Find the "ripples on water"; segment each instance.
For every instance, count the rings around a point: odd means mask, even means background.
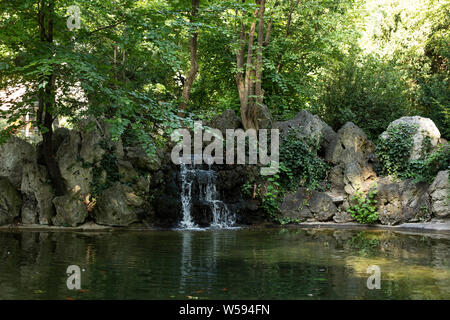
[[[0,299],[230,299],[450,299],[450,237],[443,235],[415,235],[381,231],[376,232],[341,230],[293,229],[241,229],[236,230],[170,231],[87,233],[45,232],[0,232]],[[79,265],[84,271],[81,276],[81,290],[76,292],[66,288],[66,270],[69,265]],[[381,290],[368,290],[365,284],[369,275],[366,268],[371,265],[378,265],[381,269]]]

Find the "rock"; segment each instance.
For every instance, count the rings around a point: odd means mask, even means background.
[[[375,145],[370,141],[365,133],[361,129],[351,122],[347,122],[338,132],[337,134],[326,150],[325,159],[334,164],[347,164],[356,161],[361,164],[364,164],[375,161]]]
[[[257,117],[258,128],[261,129],[267,129],[272,127],[273,118],[267,106],[268,105],[262,104]]]
[[[351,214],[345,211],[341,211],[343,210],[339,211],[334,215],[333,220],[337,223],[346,223],[354,221],[354,220]]]
[[[47,171],[45,167],[36,163],[25,164],[23,168],[23,172],[21,185],[21,189],[23,201],[22,210],[22,223],[27,224],[35,224],[37,223],[46,225],[50,224],[51,220],[54,215],[54,210],[52,205],[52,201],[54,197],[53,191]]]
[[[0,144],[0,176],[5,177],[14,185],[16,189],[20,189],[21,185],[22,177],[22,171],[25,163],[29,163],[34,161],[36,156],[33,146],[27,142],[19,138],[13,136],[7,140],[4,144]]]
[[[98,126],[97,122],[93,122],[94,126],[87,126],[87,122],[82,128],[80,132],[81,137],[80,146],[80,157],[86,162],[93,164],[100,161],[105,153],[107,151],[101,147],[101,143],[104,139],[104,135],[99,131],[101,130]]]
[[[337,192],[341,192],[345,188],[344,177],[344,165],[337,165],[333,167],[330,170],[328,177],[329,181],[331,184],[331,189],[333,190],[337,190]]]
[[[423,150],[424,146],[423,142],[425,137],[428,136],[430,139],[431,144],[431,148],[430,152],[435,151],[440,141],[440,133],[438,129],[434,123],[431,119],[418,116],[412,116],[410,117],[403,117],[392,122],[390,124],[387,129],[389,129],[398,124],[403,123],[409,124],[417,126],[417,132],[412,136],[413,144],[411,148],[410,160],[420,159],[425,150]],[[388,138],[388,133],[386,131],[381,134],[380,138],[384,139]]]
[[[114,226],[127,226],[134,222],[140,221],[138,215],[142,214],[144,202],[142,198],[137,195],[134,190],[127,186],[116,182],[113,186],[104,191],[98,200],[94,211],[96,223],[103,225]]]
[[[330,197],[325,193],[321,192],[313,191],[310,201],[309,207],[314,216],[316,220],[321,221],[327,221],[331,219],[337,212],[337,208]]]
[[[56,216],[52,220],[53,224],[57,226],[64,226],[75,227],[85,222],[88,215],[88,211],[86,206],[84,202],[80,199],[79,192],[74,195],[68,195],[57,197],[53,199],[53,203],[56,209]]]
[[[134,146],[130,146],[125,148],[126,159],[132,163],[133,167],[141,170],[148,171],[156,171],[160,169],[162,164],[162,158],[160,150],[156,150],[156,154],[150,157],[139,144]]]
[[[124,152],[121,138],[114,140],[111,134],[110,125],[103,119],[95,120],[97,119],[90,118],[82,122],[80,134],[81,134],[81,142],[80,157],[86,162],[93,164],[99,162],[107,151],[114,152],[118,159],[122,159],[124,156]]]
[[[408,222],[417,222],[428,221],[431,217],[431,206],[428,193],[428,188],[427,184],[423,183],[416,184],[410,179],[398,182],[391,182],[387,179],[383,179],[378,186],[377,201],[378,212],[379,218],[382,224],[391,225]]]
[[[84,164],[81,160],[80,151],[82,148],[80,131],[72,130],[66,139],[64,140],[56,154],[56,158],[58,162],[62,176],[66,183],[66,187],[68,191],[73,189],[80,188],[80,195],[86,195],[91,192],[91,183],[93,179],[92,168],[89,164]]]
[[[8,179],[4,177],[0,177],[0,226],[13,223],[15,218],[19,217],[22,204],[22,200],[19,193],[14,186]]]
[[[372,185],[378,180],[375,172],[370,165],[365,166],[355,161],[345,164],[343,179],[345,185],[344,189],[347,194],[352,195],[358,190],[365,192],[369,190]]]
[[[331,199],[333,203],[337,206],[341,204],[345,201],[346,195],[346,194],[338,192],[337,190],[330,190],[326,192],[325,192]]]
[[[150,192],[150,188],[151,182],[152,180],[150,175],[148,174],[147,174],[143,176],[139,176],[137,181],[136,183],[136,187],[138,191],[145,194],[146,193]]]
[[[280,137],[286,137],[291,130],[296,130],[296,135],[298,139],[308,138],[319,145],[325,149],[334,138],[335,138],[336,134],[331,127],[321,120],[317,115],[313,115],[305,110],[300,111],[294,119],[280,122],[275,122],[273,126],[274,129],[280,129]]]
[[[316,191],[308,192],[306,188],[300,188],[294,193],[288,193],[283,200],[280,206],[280,210],[284,217],[288,217],[292,219],[298,219],[301,221],[309,220],[312,218],[319,221],[327,221],[331,219],[337,211],[337,208],[330,197],[325,193]]]
[[[224,138],[225,136],[226,138],[226,129],[232,129],[234,130],[239,128],[242,126],[241,121],[234,111],[230,109],[226,110],[222,113],[222,114],[215,117],[207,123],[207,126],[218,129],[222,132]]]
[[[300,188],[297,192],[293,193],[289,193],[284,197],[283,201],[280,206],[280,209],[283,216],[295,221],[296,220],[302,222],[307,220],[313,218],[313,216],[307,205],[307,198],[306,194],[303,189],[301,191]]]
[[[352,195],[358,189],[365,192],[378,180],[372,164],[376,162],[375,149],[375,145],[370,141],[365,133],[358,127],[351,122],[347,122],[338,132],[336,136],[327,148],[325,156],[326,160],[336,165],[330,170],[330,179],[333,189],[340,191],[344,190],[347,194]]]
[[[68,138],[70,134],[70,130],[66,128],[62,127],[56,129],[53,133],[52,142],[53,154],[54,152],[55,156],[60,147],[63,142]],[[37,160],[39,164],[44,165],[45,165],[43,146],[43,145],[42,141],[37,144],[36,150],[37,148]]]
[[[444,171],[440,171],[437,175],[429,189],[432,205],[432,213],[439,218],[450,217],[450,191],[449,170]]]
[[[137,172],[133,167],[133,166],[130,161],[119,160],[117,163],[119,171],[121,181],[127,183],[133,183],[137,182],[139,177]]]

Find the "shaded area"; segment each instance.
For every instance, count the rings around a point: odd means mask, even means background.
[[[243,299],[450,299],[450,238],[444,235],[413,235],[382,231],[325,230],[311,229],[244,229],[217,231],[165,231],[114,233],[19,232],[0,232],[0,299]],[[76,292],[66,288],[66,270],[69,265],[76,265],[85,270],[81,276],[81,290]],[[365,284],[369,275],[366,271],[369,265],[378,265],[381,269],[381,290],[368,290]]]

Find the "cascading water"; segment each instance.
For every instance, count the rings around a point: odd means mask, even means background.
[[[192,203],[192,185],[193,181],[192,176],[192,171],[187,169],[185,164],[181,163],[181,201],[183,218],[179,226],[184,229],[188,229],[199,228],[194,222],[191,215]]]
[[[184,229],[194,229],[199,228],[193,218],[192,213],[194,206],[193,201],[196,196],[199,202],[206,204],[210,208],[212,216],[211,228],[229,228],[235,225],[236,221],[235,215],[230,211],[225,203],[220,200],[218,191],[217,190],[217,173],[209,167],[208,170],[198,169],[191,165],[181,164],[181,169],[180,173],[181,181],[181,188],[182,220],[179,226]],[[193,189],[198,190],[198,195],[193,193]]]

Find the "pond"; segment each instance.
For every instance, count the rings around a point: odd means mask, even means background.
[[[167,231],[83,233],[14,231],[0,232],[0,299],[234,299],[450,299],[450,236],[434,234],[413,234],[385,231],[285,228],[191,231]],[[80,290],[69,290],[67,286],[67,268],[71,265],[80,266]],[[381,270],[381,289],[368,290],[367,280],[373,273],[367,271],[367,267],[376,265]]]

